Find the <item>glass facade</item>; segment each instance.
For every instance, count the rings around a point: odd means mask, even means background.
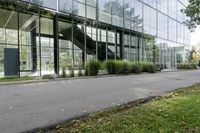
[[[189,31],[183,22],[188,18],[180,11],[187,5],[187,0],[127,0],[41,0],[15,0],[12,2],[0,2],[0,31],[0,77],[5,76],[5,59],[4,55],[7,48],[18,50],[19,60],[19,70],[18,75],[26,76],[27,75],[39,76],[47,74],[60,73],[63,67],[75,70],[82,69],[86,61],[93,60],[116,60],[120,59],[134,61],[150,61],[162,65],[166,68],[175,68],[177,63],[188,61],[188,52],[190,41]]]

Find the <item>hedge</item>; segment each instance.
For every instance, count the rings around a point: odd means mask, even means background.
[[[151,73],[156,73],[157,69],[157,66],[155,65],[156,64],[150,63],[148,65],[148,72]]]
[[[98,75],[99,69],[100,71],[101,66],[100,62],[96,61],[91,61],[87,63],[85,67],[85,75],[88,76],[94,76]]]
[[[178,64],[177,67],[177,69],[197,69],[197,65],[194,63],[181,63],[183,64]]]
[[[85,67],[85,75],[87,76],[98,75],[99,70],[105,70],[109,73],[107,74],[125,74],[134,73],[138,74],[144,72],[155,73],[157,68],[155,64],[148,62],[131,62],[119,60],[115,61],[114,60],[110,60],[103,63],[102,63],[95,61],[88,62]]]
[[[138,74],[143,72],[143,67],[142,63],[138,62],[130,62],[129,65],[129,71],[130,73],[134,73]]]
[[[107,67],[105,68],[108,72],[108,74],[120,74],[137,73],[137,74],[140,73],[145,72],[154,73],[158,70],[157,69],[156,65],[150,62],[133,62],[121,61],[117,61],[109,60],[111,61],[107,61],[105,66]]]

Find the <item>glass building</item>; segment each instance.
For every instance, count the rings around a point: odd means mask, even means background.
[[[188,62],[190,38],[190,32],[183,23],[187,18],[181,11],[187,3],[187,0],[0,0],[0,77],[17,75],[22,76],[39,76],[47,74],[61,73],[63,67],[76,70],[81,69],[87,61],[94,60],[113,60],[148,61],[154,62],[168,68],[175,68],[177,63]]]

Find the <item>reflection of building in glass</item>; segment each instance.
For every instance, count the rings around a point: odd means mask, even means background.
[[[119,59],[135,61],[150,61],[158,63],[168,68],[175,68],[177,63],[186,62],[188,58],[188,50],[190,41],[188,28],[182,23],[186,20],[186,16],[180,10],[184,8],[188,0],[143,0],[143,2],[140,0],[17,0],[9,1],[0,1],[0,76],[19,75],[40,75],[56,73],[60,73],[63,67],[70,69],[78,69],[82,68],[86,61],[97,59],[103,61],[113,59]],[[16,56],[20,58],[14,60]],[[16,52],[11,53],[12,49]]]

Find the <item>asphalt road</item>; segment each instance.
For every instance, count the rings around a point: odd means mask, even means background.
[[[44,83],[26,84],[18,85],[0,86],[0,133],[16,133],[29,130],[36,128],[50,125],[82,115],[86,113],[94,112],[102,110],[110,107],[115,106],[143,98],[146,98],[150,96],[161,95],[174,90],[181,87],[185,87],[193,85],[200,82],[200,69],[195,71],[163,72],[164,73],[151,74],[133,75],[127,76],[107,77],[101,78],[72,80],[60,81]]]

